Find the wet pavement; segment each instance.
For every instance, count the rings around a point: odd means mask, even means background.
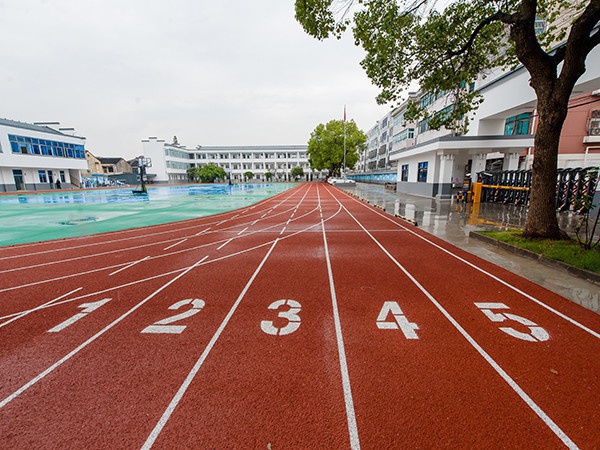
[[[526,278],[593,311],[600,313],[600,285],[575,276],[557,268],[547,266],[537,261],[517,255],[469,237],[469,232],[496,229],[523,228],[526,218],[527,208],[522,206],[487,203],[477,205],[449,200],[439,200],[399,193],[380,185],[357,183],[356,187],[339,187],[382,207],[390,214],[397,214],[417,222],[418,227],[451,243],[456,246]],[[569,212],[559,214],[559,226],[568,232],[572,231],[578,220],[578,216]]]

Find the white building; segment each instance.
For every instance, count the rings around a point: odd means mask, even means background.
[[[426,119],[413,124],[405,120],[403,116],[408,101],[417,101],[432,112],[443,114],[444,110],[451,107],[451,98],[443,94],[422,93],[410,94],[409,100],[385,115],[369,133],[369,147],[363,155],[363,162],[359,169],[372,173],[372,181],[389,181],[389,174],[393,171],[399,192],[439,198],[450,198],[456,186],[461,186],[465,180],[477,181],[477,174],[489,169],[500,170],[530,169],[533,159],[536,110],[536,95],[529,83],[529,74],[523,66],[512,71],[491,73],[481,77],[468,89],[477,89],[485,98],[477,110],[470,114],[468,131],[463,135],[456,135],[448,129],[430,130]],[[558,160],[559,168],[600,165],[600,139],[593,135],[593,119],[583,117],[577,125],[582,131],[582,141],[578,146],[560,147]],[[600,50],[597,46],[587,58],[586,71],[574,88],[573,97],[587,93],[592,97],[600,94]],[[384,134],[380,123],[391,120],[392,126],[386,137],[391,136],[391,149],[387,155],[389,170],[383,170],[379,157],[384,144],[381,140]],[[573,121],[567,116],[561,142],[574,132],[568,128],[573,126]],[[356,173],[351,178],[368,181],[368,174]],[[379,135],[379,142],[370,139],[374,135]]]
[[[80,186],[80,171],[86,171],[88,167],[84,150],[85,138],[71,134],[74,130],[70,128],[51,129],[50,125],[58,126],[58,123],[31,124],[5,119],[0,119],[0,191],[7,192],[22,190],[39,190],[76,187]]]
[[[264,146],[197,146],[193,150],[177,144],[170,144],[154,137],[142,140],[144,157],[152,159],[152,166],[148,171],[149,179],[157,183],[176,182],[184,182],[188,180],[187,171],[190,167],[201,166],[211,163],[221,167],[231,176],[232,181],[237,182],[243,181],[245,172],[253,172],[255,180],[266,181],[265,173],[272,173],[272,180],[289,181],[291,169],[295,167],[300,167],[304,170],[306,180],[317,180],[324,177],[323,173],[311,171],[308,159],[307,145]]]

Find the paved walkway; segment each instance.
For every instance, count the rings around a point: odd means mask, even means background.
[[[344,189],[385,208],[390,214],[398,214],[417,221],[418,227],[463,249],[524,277],[595,312],[600,313],[600,286],[594,283],[567,273],[563,271],[484,243],[469,237],[470,231],[478,231],[500,227],[523,227],[526,219],[526,208],[510,205],[483,203],[478,208],[472,204],[464,204],[446,200],[443,201],[399,193],[386,189],[380,185],[358,183],[356,187]],[[559,224],[564,230],[572,230],[577,217],[570,213],[560,213]]]

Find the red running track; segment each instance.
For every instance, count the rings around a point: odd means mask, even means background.
[[[71,239],[0,248],[0,448],[366,448],[600,448],[600,316],[536,285],[450,245],[325,184],[305,184],[252,206],[228,213],[177,223]]]

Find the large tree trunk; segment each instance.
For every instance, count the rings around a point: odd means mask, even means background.
[[[530,203],[523,235],[528,238],[538,238],[561,239],[564,235],[559,228],[556,213],[556,204],[557,159],[560,134],[566,115],[567,108],[566,104],[561,108],[554,104],[556,109],[538,103],[539,121],[534,143],[535,148],[532,175]],[[549,102],[549,98],[545,96],[542,102]]]

